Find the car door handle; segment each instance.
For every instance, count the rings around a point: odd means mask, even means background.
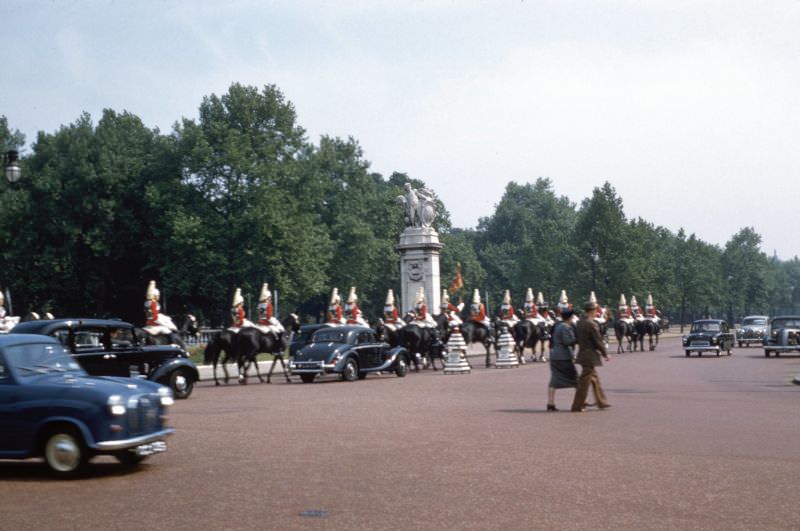
[[[106,354],[102,357],[105,359],[115,359],[117,358],[116,354]]]

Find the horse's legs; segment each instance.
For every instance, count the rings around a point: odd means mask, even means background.
[[[216,360],[213,360],[213,377],[215,384],[215,386],[220,386],[220,384],[217,378],[217,364],[218,360],[214,359]]]
[[[264,383],[264,380],[260,372],[259,363],[258,365],[257,357],[258,354],[256,352],[253,356],[252,361],[256,369],[256,371],[258,378],[261,383]]]
[[[273,372],[276,363],[278,359],[278,355],[274,355],[270,368],[267,374],[266,381],[266,383],[271,383],[271,376]]]
[[[283,354],[277,356],[277,358],[280,362],[282,367],[283,373],[286,379],[287,383],[291,383],[291,380],[289,376],[288,370],[283,358]]]
[[[491,367],[490,360],[490,344],[487,340],[484,344],[486,351],[485,363],[485,367],[487,368]]]
[[[221,362],[223,371],[225,376],[224,377],[224,383],[227,384],[229,383],[229,374],[227,369],[228,357],[227,353],[226,353]]]

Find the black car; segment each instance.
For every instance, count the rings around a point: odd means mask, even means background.
[[[388,343],[377,341],[374,330],[367,327],[352,325],[322,327],[314,333],[310,343],[298,351],[290,362],[290,370],[293,375],[299,375],[304,383],[312,383],[316,376],[332,373],[340,374],[343,380],[352,381],[365,378],[369,373],[386,372],[394,372],[398,377],[403,377],[407,374],[410,360],[408,352],[402,347],[391,347]]]
[[[194,384],[199,378],[198,370],[184,349],[174,345],[152,346],[142,344],[135,333],[133,325],[123,321],[110,319],[55,319],[51,320],[37,320],[21,323],[14,327],[11,334],[34,334],[51,336],[59,340],[89,375],[102,375],[145,378],[171,387],[175,398],[188,398],[192,392]]]
[[[729,326],[726,321],[718,319],[703,319],[694,322],[688,335],[683,337],[683,346],[687,357],[694,351],[701,357],[703,352],[715,352],[718,357],[724,351],[730,356],[735,340],[735,336],[732,330]]]
[[[753,344],[762,345],[767,329],[769,317],[762,315],[752,315],[744,317],[741,324],[736,330],[736,339],[739,347],[746,346]]]
[[[765,356],[768,357],[774,353],[777,357],[782,353],[794,351],[800,352],[800,316],[777,316],[770,320],[763,342]]]
[[[313,324],[301,325],[299,331],[293,337],[289,347],[289,357],[293,358],[300,349],[311,342],[311,339],[314,333],[321,328],[330,326],[323,323],[318,324]]]
[[[49,468],[59,476],[71,476],[79,474],[94,455],[113,455],[124,464],[134,465],[151,455],[167,450],[165,438],[173,433],[173,429],[165,426],[167,408],[173,401],[171,391],[166,387],[153,382],[125,378],[89,376],[59,342],[49,336],[16,334],[0,336],[0,459],[26,459],[32,457],[43,457]]]

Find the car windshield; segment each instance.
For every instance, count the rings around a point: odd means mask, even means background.
[[[55,372],[85,374],[77,362],[71,357],[63,346],[50,343],[29,343],[25,344],[7,346],[4,350],[7,365],[13,368],[20,377],[28,377]]]
[[[720,332],[720,322],[715,322],[705,321],[703,322],[697,322],[693,324],[691,332]]]
[[[745,318],[742,323],[744,326],[763,325],[761,326],[766,325],[766,319],[764,318],[756,317],[752,317],[750,318]]]
[[[320,330],[315,333],[313,337],[313,342],[323,342],[346,343],[346,332],[341,330],[337,330],[334,328],[326,330]]]
[[[788,318],[774,319],[772,322],[772,328],[800,328],[800,317],[795,318]]]

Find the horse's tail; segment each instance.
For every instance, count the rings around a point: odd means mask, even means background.
[[[219,355],[221,350],[220,343],[220,337],[218,333],[209,341],[204,351],[204,364],[213,364],[219,359]]]

